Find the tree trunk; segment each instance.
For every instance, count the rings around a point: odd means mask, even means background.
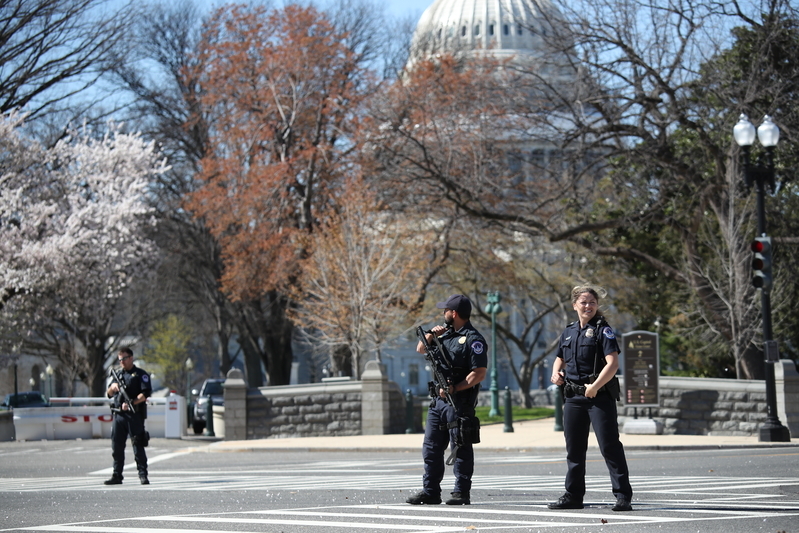
[[[737,362],[736,367],[737,375],[738,379],[761,380],[765,380],[765,373],[764,352],[753,345],[751,343],[746,349],[741,357]]]
[[[266,296],[266,308],[264,312],[265,323],[267,327],[261,332],[264,340],[264,347],[262,355],[267,372],[269,385],[286,385],[290,383],[291,369],[293,358],[292,339],[294,327],[286,312],[290,302],[286,296],[275,291],[270,291]]]

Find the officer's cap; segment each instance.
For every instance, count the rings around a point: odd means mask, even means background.
[[[440,309],[450,309],[456,311],[461,318],[467,319],[470,317],[472,306],[470,300],[464,295],[457,294],[451,296],[444,302],[437,302],[436,307]]]

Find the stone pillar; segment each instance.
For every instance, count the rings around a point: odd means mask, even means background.
[[[777,404],[777,412],[780,422],[788,428],[790,432],[791,439],[799,439],[799,374],[797,371],[795,363],[791,360],[781,359],[775,365],[775,384]]]
[[[223,385],[224,389],[224,400],[225,404],[224,415],[224,440],[245,440],[247,436],[247,386],[243,378],[243,374],[240,369],[233,368],[227,373],[226,380]]]
[[[368,361],[362,375],[361,434],[366,435],[381,435],[390,433],[391,423],[389,384],[387,379],[385,367],[376,361]]]

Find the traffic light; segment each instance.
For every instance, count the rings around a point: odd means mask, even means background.
[[[753,272],[752,283],[754,287],[768,291],[772,286],[772,246],[770,237],[756,237],[751,244],[751,249],[754,253],[752,261],[752,266]]]

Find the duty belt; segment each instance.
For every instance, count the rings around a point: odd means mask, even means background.
[[[564,386],[564,394],[568,399],[576,395],[585,396],[586,388],[585,386],[572,382],[566,382]]]

